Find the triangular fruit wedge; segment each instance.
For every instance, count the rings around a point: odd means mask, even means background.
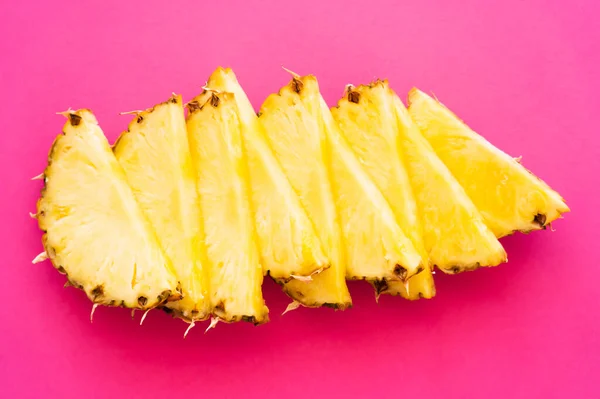
[[[377,81],[370,85],[348,86],[345,94],[331,110],[334,119],[341,133],[350,144],[354,153],[369,176],[386,199],[400,227],[413,244],[415,250],[423,261],[424,270],[409,280],[407,286],[402,282],[380,278],[371,281],[379,294],[398,294],[410,299],[416,299],[420,297],[430,298],[436,294],[428,258],[423,239],[423,232],[417,206],[407,172],[400,155],[399,140],[399,128],[392,96],[387,82]]]
[[[424,241],[431,263],[447,273],[456,273],[477,268],[481,266],[496,266],[506,261],[506,252],[492,232],[485,224],[482,216],[450,171],[437,156],[410,117],[406,108],[397,95],[390,90],[399,125],[399,143],[403,160],[408,173],[416,200],[424,236]]]
[[[294,277],[306,277],[320,272],[329,266],[316,232],[306,212],[267,142],[263,128],[251,104],[231,69],[217,68],[208,80],[206,87],[217,92],[228,92],[233,94],[238,107],[242,138],[247,157],[251,188],[252,207],[255,217],[263,270],[274,278],[288,280]]]
[[[174,315],[190,322],[207,319],[210,315],[209,283],[205,265],[206,261],[196,181],[188,143],[184,112],[181,97],[174,95],[168,100],[148,110],[137,112],[127,131],[122,134],[114,145],[113,150],[142,209],[152,224],[161,245],[174,268],[182,289],[183,299],[166,305],[167,310],[172,310]]]
[[[188,105],[189,112],[187,122],[190,146],[197,176],[201,207],[204,218],[205,238],[210,270],[211,291],[214,314],[223,321],[230,322],[243,320],[258,324],[268,321],[268,310],[264,302],[261,289],[263,278],[263,272],[260,262],[253,216],[250,201],[249,172],[242,137],[243,126],[233,94],[227,93],[205,92],[191,101]]]
[[[325,113],[321,108],[322,100],[316,78],[312,76],[296,77],[281,91],[282,103],[293,102],[287,111],[289,121],[300,114],[300,107],[295,105],[301,100],[305,108],[305,117],[296,121],[296,125],[302,125],[303,121],[311,120],[321,130],[316,132],[322,141],[330,147],[326,158],[329,165],[334,200],[342,230],[342,239],[346,252],[346,274],[348,278],[369,280],[376,278],[405,279],[417,273],[422,265],[422,259],[410,240],[398,225],[392,211],[379,190],[369,177],[335,126],[327,126],[325,121],[331,121],[332,116],[329,110]],[[290,128],[285,127],[272,142],[283,139]],[[293,143],[289,143],[289,147],[293,150]],[[302,137],[304,133],[300,132],[297,136]]]
[[[43,240],[46,253],[59,272],[66,274],[70,284],[85,291],[90,300],[97,304],[147,310],[161,305],[167,301],[181,298],[176,277],[159,244],[151,225],[138,204],[122,170],[92,112],[86,109],[64,113],[68,119],[62,134],[56,138],[48,157],[48,165],[44,173],[45,185],[37,204],[37,217],[40,228],[44,231]]]
[[[470,128],[444,105],[416,88],[409,93],[409,113],[436,153],[463,187],[479,210],[490,229],[499,237],[511,234],[515,231],[527,232],[544,228],[569,210],[561,196],[544,182],[531,173],[516,160],[493,145]]]
[[[293,187],[316,230],[324,249],[330,268],[312,277],[313,282],[294,280],[281,282],[285,291],[291,298],[305,306],[314,307],[326,305],[340,309],[346,308],[352,303],[345,279],[346,272],[340,227],[337,216],[330,179],[326,139],[323,134],[318,117],[319,103],[319,92],[316,80],[312,77],[295,78],[276,94],[271,94],[262,105],[259,115],[271,148]]]

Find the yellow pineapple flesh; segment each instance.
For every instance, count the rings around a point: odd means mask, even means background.
[[[436,154],[410,117],[407,109],[395,93],[390,91],[399,125],[399,140],[400,154],[407,170],[417,205],[423,231],[425,248],[429,255],[430,263],[447,273],[456,273],[484,266],[496,266],[506,261],[506,252],[491,231],[484,222],[483,218],[456,179]]]
[[[163,252],[151,225],[138,204],[121,167],[115,158],[103,133],[91,111],[84,109],[65,113],[68,119],[62,134],[56,138],[48,157],[48,165],[44,173],[45,186],[37,205],[37,217],[40,228],[44,231],[43,242],[47,255],[59,272],[66,274],[70,284],[84,290],[90,300],[97,304],[147,310],[163,304],[167,301],[181,298],[176,277],[169,261]]]
[[[404,280],[419,272],[422,266],[422,259],[410,240],[404,233],[397,223],[393,213],[382,194],[365,171],[335,124],[329,109],[323,109],[324,101],[319,91],[318,83],[313,76],[294,79],[291,85],[293,87],[299,84],[303,86],[299,96],[322,130],[320,135],[329,148],[327,161],[330,168],[330,177],[333,188],[335,204],[342,232],[342,241],[345,251],[347,277],[353,279],[363,279],[386,278]]]
[[[436,153],[463,187],[482,215],[486,223],[498,238],[518,231],[527,232],[544,228],[569,210],[561,196],[540,179],[531,173],[516,160],[493,145],[470,128],[443,104],[417,89],[413,89],[409,94],[409,114]]]
[[[277,93],[269,96],[261,106],[259,119],[264,127],[269,144],[313,224],[324,249],[330,268],[317,275],[313,276],[310,282],[295,280],[281,282],[286,293],[297,302],[309,307],[327,306],[344,309],[350,306],[351,300],[345,280],[345,265],[340,226],[338,221],[330,179],[327,143],[319,124],[318,113],[313,112],[319,107],[318,97],[319,93],[315,77],[295,78]]]
[[[207,88],[214,91],[233,93],[238,109],[243,145],[246,152],[251,186],[252,209],[254,214],[263,270],[275,279],[290,280],[290,278],[311,276],[324,270],[330,266],[314,227],[279,163],[268,144],[264,130],[249,100],[231,69],[217,68],[207,81]]]
[[[258,324],[268,321],[268,310],[263,300],[261,288],[263,277],[263,271],[260,261],[255,227],[250,202],[249,172],[242,138],[243,126],[233,94],[225,93],[205,92],[191,101],[188,106],[187,126],[192,157],[194,161],[204,220],[204,227],[210,277],[213,312],[220,320],[231,322],[243,320]]]
[[[181,97],[174,95],[166,102],[159,104],[148,110],[137,113],[129,125],[128,130],[120,136],[113,148],[116,157],[123,168],[138,202],[152,224],[162,247],[174,268],[182,289],[183,297],[180,301],[167,303],[166,308],[176,316],[188,321],[203,320],[210,316],[209,283],[205,265],[206,259],[203,243],[202,223],[195,176],[188,143],[184,112]]]
[[[377,81],[370,85],[349,86],[345,94],[331,110],[334,119],[341,133],[350,144],[353,151],[365,170],[386,199],[400,227],[412,243],[423,262],[424,270],[412,278],[407,283],[381,278],[371,280],[378,294],[401,295],[407,299],[430,298],[436,295],[431,268],[423,240],[423,232],[409,177],[400,154],[399,141],[399,128],[392,98],[387,82]]]

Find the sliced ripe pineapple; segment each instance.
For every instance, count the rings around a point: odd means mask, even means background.
[[[302,128],[315,129],[306,123],[312,119],[314,125],[322,130],[318,134],[329,147],[326,160],[329,165],[335,203],[342,230],[342,241],[346,251],[346,277],[357,279],[388,278],[405,279],[416,273],[421,266],[421,258],[410,241],[398,226],[392,212],[381,193],[363,169],[334,124],[328,124],[332,119],[330,110],[324,111],[321,107],[323,101],[319,91],[317,80],[312,76],[294,78],[291,83],[282,90],[281,99],[276,96],[270,97],[275,101],[280,101],[279,107],[285,107],[286,100],[291,104],[286,111],[287,118],[282,118]],[[271,142],[281,142],[293,127],[283,126]],[[301,130],[297,133],[300,138],[307,134]],[[302,104],[305,110],[301,116]],[[293,143],[288,146],[293,150]]]
[[[347,251],[347,277],[357,279],[394,279],[404,281],[423,270],[423,260],[411,241],[398,224],[392,210],[381,192],[365,170],[353,152],[349,143],[340,131],[323,99],[321,98],[321,113],[330,149],[332,176],[335,198],[343,233],[344,244]]]
[[[242,127],[242,139],[247,156],[252,194],[252,206],[255,217],[263,270],[274,278],[288,280],[295,276],[310,276],[320,272],[328,267],[327,258],[313,226],[305,210],[269,146],[262,126],[251,104],[231,69],[217,68],[207,81],[207,87],[216,91],[233,93],[239,110],[239,116]]]
[[[242,139],[242,125],[233,93],[204,93],[191,101],[188,105],[189,112],[187,123],[190,146],[197,176],[201,207],[203,211],[206,242],[210,271],[212,302],[215,315],[220,319],[227,322],[244,320],[259,324],[268,321],[268,310],[263,300],[261,288],[263,277],[263,272],[260,261],[253,216],[251,211],[248,167]]]
[[[431,298],[435,293],[435,289],[428,257],[423,240],[423,231],[418,215],[417,206],[406,170],[399,152],[399,127],[388,83],[384,81],[377,81],[372,84],[355,87],[349,86],[345,95],[331,111],[332,115],[342,134],[349,142],[357,158],[388,202],[401,229],[408,236],[416,251],[423,260],[424,270],[409,280],[407,287],[401,282],[378,278],[372,282],[378,294],[398,294],[410,299],[415,299],[420,297]]]
[[[169,261],[164,255],[151,226],[137,203],[123,171],[115,158],[107,141],[92,112],[88,110],[79,110],[66,113],[68,120],[63,129],[63,134],[56,138],[48,158],[48,165],[44,173],[45,186],[37,205],[37,215],[40,228],[44,231],[43,242],[47,254],[59,272],[66,274],[71,285],[83,289],[89,298],[96,304],[142,309],[149,309],[181,297],[176,278]]]
[[[326,138],[320,126],[319,113],[319,89],[315,78],[311,76],[295,78],[278,93],[270,95],[262,105],[259,119],[263,126],[270,145],[315,228],[327,257],[330,268],[313,277],[311,282],[297,281],[281,282],[286,293],[297,302],[310,307],[327,306],[344,309],[350,306],[351,300],[345,280],[345,265],[340,226],[338,220],[331,187],[327,154]]]
[[[470,128],[446,107],[418,89],[412,89],[409,95],[409,113],[434,150],[465,190],[479,210],[488,226],[499,238],[517,231],[527,232],[543,228],[569,210],[561,196],[540,179],[531,173],[516,160],[494,146]]]
[[[117,159],[123,168],[138,202],[152,224],[162,247],[173,266],[182,288],[183,300],[171,302],[165,306],[176,316],[188,321],[203,320],[210,317],[209,282],[205,264],[206,260],[198,195],[196,185],[196,180],[189,148],[183,107],[181,97],[175,95],[167,101],[157,105],[148,111],[139,112],[129,126],[127,132],[123,133],[114,145],[113,150]]]
[[[485,224],[477,209],[448,169],[438,157],[411,119],[403,103],[394,92],[390,91],[399,124],[400,151],[411,182],[423,228],[425,247],[431,263],[447,273],[456,273],[467,270],[471,270],[481,266],[495,266],[506,261],[506,252],[491,231]]]

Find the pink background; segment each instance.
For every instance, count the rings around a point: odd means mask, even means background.
[[[598,185],[600,135],[598,131],[600,34],[597,23],[599,7],[594,1],[411,1],[299,1],[270,1],[147,1],[138,3],[121,1],[69,2],[36,5],[22,0],[4,5],[0,16],[1,100],[0,168],[2,179],[0,238],[4,249],[0,278],[2,300],[0,328],[0,397],[82,397],[322,397],[567,398],[600,398],[599,296]],[[94,109],[111,142],[130,120],[117,112],[148,107],[177,91],[190,99],[217,65],[233,66],[255,106],[289,79],[280,64],[301,73],[316,73],[327,101],[334,105],[344,86],[386,76],[401,94],[413,85],[432,92],[499,147],[516,156],[566,198],[573,211],[549,231],[503,239],[511,261],[500,268],[452,276],[437,275],[438,297],[413,303],[385,296],[377,306],[366,283],[350,283],[355,307],[347,312],[302,309],[280,318],[288,301],[270,280],[264,289],[273,322],[257,329],[248,324],[222,325],[205,336],[199,327],[183,340],[184,324],[152,311],[143,326],[131,321],[128,310],[98,309],[93,325],[89,321],[90,304],[78,290],[62,288],[64,280],[47,262],[36,266],[29,262],[41,249],[39,229],[26,213],[33,211],[41,183],[28,180],[43,170],[47,151],[64,120],[54,113],[74,106]]]

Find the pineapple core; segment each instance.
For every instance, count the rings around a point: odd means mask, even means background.
[[[57,137],[48,157],[48,165],[44,173],[45,186],[37,205],[37,217],[40,228],[44,231],[43,242],[48,256],[56,268],[67,276],[71,285],[83,289],[91,300],[96,304],[125,307],[144,310],[153,308],[169,300],[180,298],[176,278],[170,263],[163,253],[151,225],[138,204],[124,174],[94,116],[89,110],[80,110],[67,113],[68,120],[64,127],[63,134]]]
[[[242,141],[242,132],[243,126],[233,94],[225,93],[205,92],[191,101],[188,105],[189,112],[187,124],[190,146],[194,162],[203,216],[211,286],[211,301],[214,314],[221,320],[228,322],[243,320],[259,324],[268,321],[268,310],[264,302],[261,289],[263,274],[257,244],[255,225],[251,209],[247,159]]]
[[[182,288],[183,300],[167,304],[167,309],[172,310],[174,315],[188,321],[203,320],[210,316],[209,287],[205,263],[205,252],[202,244],[203,238],[196,182],[188,143],[183,106],[180,96],[174,96],[167,101],[157,105],[149,110],[138,113],[129,126],[127,132],[123,133],[114,145],[113,150],[117,159],[122,166],[138,202],[152,224],[162,247],[173,265]]]
[[[463,187],[482,215],[486,223],[498,238],[519,231],[527,232],[543,228],[569,210],[563,199],[544,182],[524,168],[519,162],[491,144],[481,136],[472,130],[446,107],[418,89],[413,89],[409,94],[409,114],[433,149]]]

